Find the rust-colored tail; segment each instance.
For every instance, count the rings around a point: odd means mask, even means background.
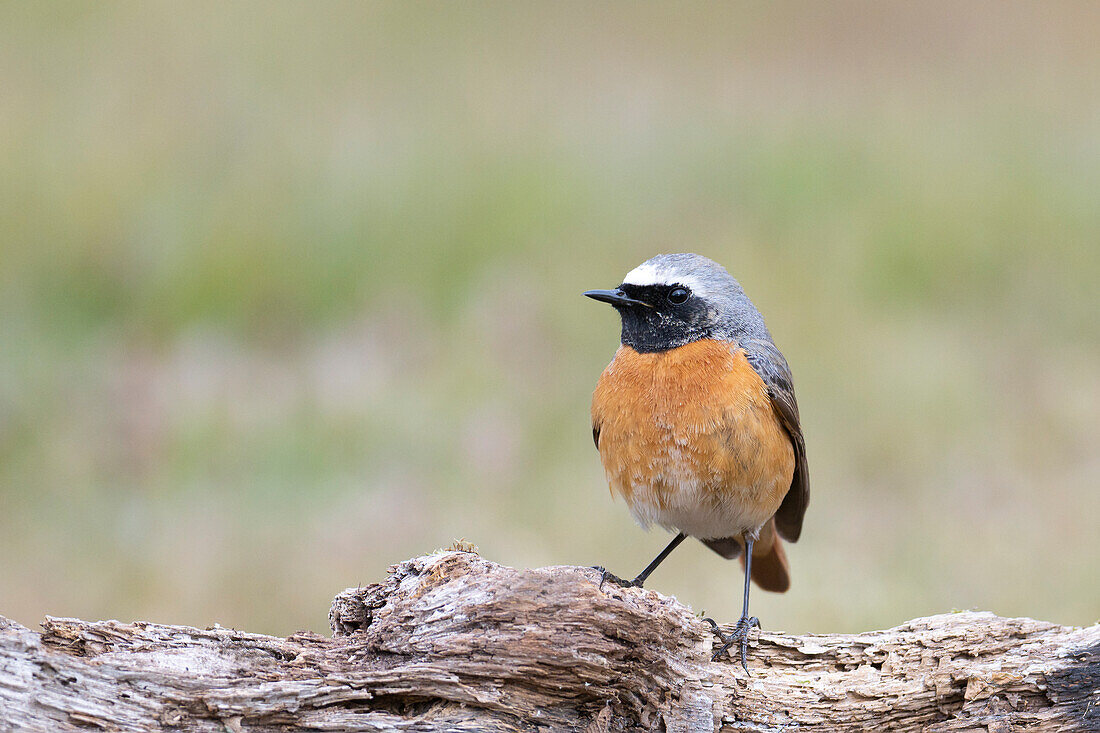
[[[776,532],[773,518],[761,530],[759,539],[754,543],[751,578],[762,589],[774,592],[786,592],[790,586],[789,566],[781,540]],[[703,540],[703,543],[722,556],[728,559],[739,558],[744,569],[743,537],[737,536],[726,538]]]
[[[790,586],[789,564],[784,551],[782,542],[776,535],[770,547],[762,548],[759,543],[754,546],[751,571],[751,578],[761,589],[773,592],[786,592]],[[744,568],[744,555],[740,560]]]

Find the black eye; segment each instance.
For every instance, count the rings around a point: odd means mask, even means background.
[[[687,301],[690,296],[690,291],[684,288],[674,288],[667,296],[669,302],[673,304],[681,304]]]

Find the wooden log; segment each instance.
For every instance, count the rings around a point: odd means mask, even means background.
[[[330,611],[333,639],[306,632],[280,638],[231,630],[48,618],[39,634],[0,617],[0,731],[586,731],[779,731],[783,730],[1014,731],[1100,731],[1100,625],[1079,629],[973,611],[920,618],[893,629],[850,635],[753,634],[749,676],[733,661],[710,661],[715,640],[706,624],[678,601],[651,590],[598,585],[598,572],[568,566],[516,571],[467,552],[446,551],[394,565],[384,582],[340,593]]]

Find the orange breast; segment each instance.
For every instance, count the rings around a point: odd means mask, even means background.
[[[757,528],[774,515],[790,485],[794,469],[793,447],[772,407],[767,388],[736,344],[713,340],[702,340],[667,351],[643,354],[623,345],[597,383],[592,405],[593,426],[599,428],[599,451],[612,491],[625,499],[635,517],[644,525],[654,522],[703,538],[726,537]]]

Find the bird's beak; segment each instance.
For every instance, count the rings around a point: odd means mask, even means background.
[[[613,290],[592,290],[582,293],[586,296],[599,301],[605,302],[617,307],[624,306],[641,306],[649,308],[654,307],[648,303],[631,298],[624,293],[620,288]]]

